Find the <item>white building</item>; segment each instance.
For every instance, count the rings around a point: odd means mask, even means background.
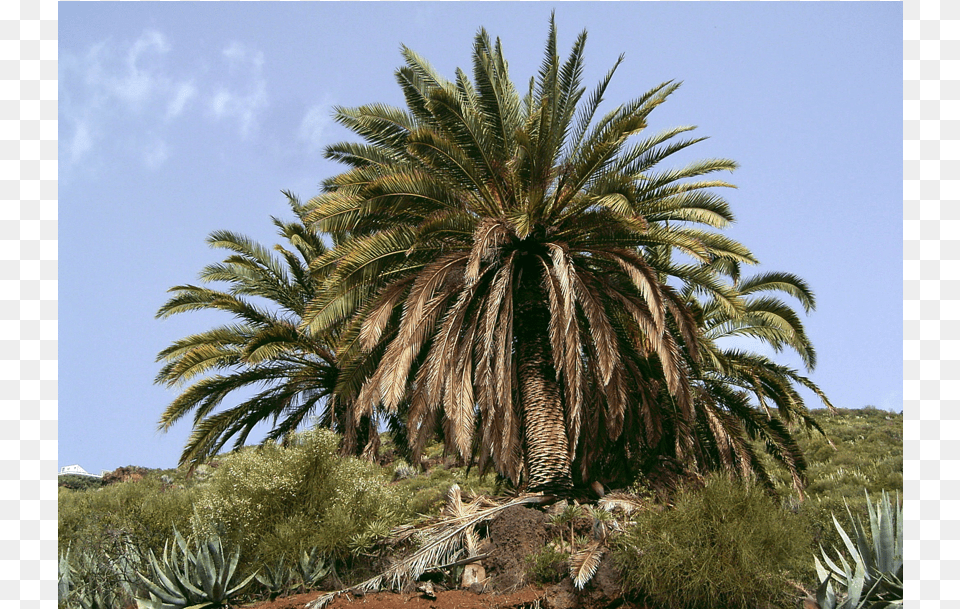
[[[71,465],[62,467],[59,471],[58,475],[76,475],[92,477],[98,478],[102,478],[103,473],[99,474],[92,474],[86,471],[79,465]]]

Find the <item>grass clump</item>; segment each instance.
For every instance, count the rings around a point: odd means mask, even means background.
[[[794,606],[796,596],[791,582],[803,569],[811,551],[809,535],[799,516],[783,509],[760,488],[718,476],[708,478],[704,488],[697,490],[682,490],[676,495],[674,507],[663,512],[643,511],[636,515],[635,524],[617,539],[614,556],[623,576],[625,589],[657,606],[672,609],[690,609],[706,607],[746,608]]]
[[[569,554],[558,550],[554,545],[549,544],[537,552],[525,557],[527,579],[540,585],[557,583],[567,576],[569,571],[568,564]]]
[[[784,503],[806,519],[814,547],[841,547],[844,543],[833,524],[832,514],[845,514],[848,507],[856,517],[867,519],[867,499],[864,494],[865,489],[872,501],[878,501],[883,489],[903,492],[903,414],[881,410],[870,406],[859,409],[814,410],[810,413],[824,428],[826,437],[818,433],[797,433],[797,441],[808,462],[806,499],[801,502],[792,487],[792,481],[786,472],[772,464],[768,455],[761,454],[767,468],[773,475],[777,491]],[[815,573],[809,569],[808,579],[815,579]]]

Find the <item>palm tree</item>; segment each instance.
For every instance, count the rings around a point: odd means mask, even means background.
[[[763,273],[742,281],[737,277],[733,286],[744,301],[744,310],[734,318],[713,300],[697,304],[702,326],[700,337],[701,367],[697,390],[701,403],[700,411],[705,413],[704,427],[712,429],[723,428],[718,422],[731,420],[735,433],[726,431],[712,435],[713,442],[703,442],[705,460],[730,468],[737,467],[757,473],[768,486],[771,482],[762,465],[743,440],[747,437],[760,440],[766,450],[790,472],[795,489],[803,496],[806,464],[802,453],[788,430],[788,424],[795,423],[825,435],[821,426],[811,417],[798,388],[803,387],[815,394],[827,408],[834,408],[825,394],[817,385],[794,369],[776,363],[764,355],[729,345],[729,338],[751,338],[772,348],[777,352],[787,349],[797,354],[808,372],[816,366],[816,353],[795,310],[772,293],[781,293],[794,297],[808,314],[815,306],[814,294],[802,279],[790,273]]]
[[[327,247],[316,233],[300,223],[272,219],[291,249],[276,245],[277,255],[250,239],[228,231],[216,231],[207,239],[210,246],[232,252],[223,262],[206,266],[199,275],[203,283],[226,282],[225,291],[197,285],[182,285],[169,289],[174,295],[158,310],[159,319],[190,311],[213,310],[232,314],[235,322],[180,339],[160,353],[157,360],[165,362],[155,382],[173,387],[191,383],[166,409],[160,418],[160,429],[167,430],[185,415],[193,413],[193,431],[181,455],[180,464],[196,463],[219,452],[230,439],[235,437],[234,449],[244,445],[256,424],[273,419],[273,424],[264,441],[285,440],[314,414],[320,425],[337,426],[332,392],[340,373],[333,346],[335,335],[306,335],[298,329],[307,303],[316,297],[320,280],[309,273],[308,262],[326,253]],[[256,393],[228,408],[219,409],[226,397],[252,390]],[[304,209],[294,196],[287,194],[291,207],[299,219]]]
[[[669,418],[675,428],[676,454],[692,458],[697,438],[690,366],[699,361],[698,327],[686,300],[672,285],[694,285],[734,315],[744,307],[728,287],[702,268],[756,262],[746,248],[714,231],[733,220],[727,204],[711,190],[731,184],[705,176],[736,167],[732,160],[710,159],[667,171],[658,164],[701,139],[678,139],[693,127],[680,127],[639,139],[650,113],[680,86],[667,82],[599,117],[597,113],[619,60],[587,98],[581,84],[585,33],[580,34],[564,63],[556,53],[556,31],[552,19],[543,64],[524,97],[511,83],[500,43],[480,30],[473,50],[473,82],[460,70],[453,83],[443,78],[412,50],[403,48],[406,65],[396,72],[407,109],[376,105],[336,109],[336,119],[364,141],[330,146],[325,155],[350,167],[324,183],[324,192],[308,203],[307,222],[334,237],[337,246],[315,260],[310,269],[329,278],[305,313],[302,328],[310,333],[343,327],[337,355],[349,360],[366,353],[369,374],[357,375],[349,389],[354,419],[379,413],[404,413],[414,454],[441,428],[448,446],[465,457],[475,455],[515,482],[526,481],[528,490],[562,494],[588,476],[601,448],[619,439],[630,424]],[[667,252],[681,252],[696,263],[685,267],[671,264]]]

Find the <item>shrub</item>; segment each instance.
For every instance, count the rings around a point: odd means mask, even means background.
[[[148,476],[140,480],[117,483],[95,489],[78,491],[60,487],[58,494],[58,543],[69,567],[71,581],[69,599],[71,606],[96,606],[120,609],[132,603],[132,592],[142,584],[134,573],[150,550],[160,552],[175,528],[188,529],[193,500],[197,495],[197,490],[171,487],[162,483],[158,474]]]
[[[315,547],[322,553],[347,559],[353,542],[366,536],[369,531],[387,529],[399,522],[405,513],[405,496],[388,483],[387,473],[379,466],[351,457],[339,457],[337,450],[337,437],[328,430],[319,429],[299,434],[292,445],[285,447],[270,445],[249,448],[224,456],[210,481],[201,486],[201,495],[196,503],[192,520],[194,533],[202,536],[217,534],[227,543],[240,548],[242,556],[259,563],[277,561],[283,556],[297,556]]]
[[[437,515],[445,504],[448,491],[453,484],[458,484],[465,494],[472,495],[482,494],[493,495],[497,494],[496,482],[491,474],[481,479],[475,468],[468,473],[464,468],[446,468],[442,466],[437,466],[419,475],[397,479],[395,485],[398,491],[408,498],[406,505],[409,516],[424,515]]]
[[[548,584],[560,582],[569,572],[568,564],[569,554],[561,551],[552,545],[547,545],[537,552],[525,557],[527,576],[529,580],[539,584]]]
[[[58,487],[73,490],[81,491],[86,490],[97,489],[103,486],[103,480],[100,478],[70,474],[67,474],[58,476]]]
[[[783,509],[759,488],[717,476],[708,478],[705,487],[699,490],[682,490],[677,494],[673,508],[663,512],[643,511],[636,515],[635,524],[617,539],[614,558],[623,575],[625,588],[659,606],[675,609],[710,607],[734,607],[795,606],[791,582],[804,568],[804,560],[811,552],[809,535],[799,516]]]
[[[76,552],[102,553],[102,545],[107,540],[117,538],[130,539],[144,554],[150,549],[160,553],[166,540],[173,535],[173,527],[188,531],[192,504],[198,494],[196,489],[167,488],[156,476],[137,481],[113,484],[96,490],[76,491],[60,488],[58,495],[58,543],[61,548],[71,547]]]

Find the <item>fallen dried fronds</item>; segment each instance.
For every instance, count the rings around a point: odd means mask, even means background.
[[[424,572],[435,569],[448,563],[455,562],[462,551],[467,550],[475,543],[474,530],[477,525],[492,518],[505,509],[519,505],[541,504],[552,501],[552,497],[541,495],[527,495],[504,501],[499,501],[481,495],[464,503],[459,486],[455,484],[449,490],[447,504],[439,517],[414,525],[409,525],[395,529],[392,539],[393,543],[400,543],[415,536],[422,538],[424,542],[412,555],[394,563],[384,572],[357,585],[323,595],[307,604],[306,609],[321,609],[335,598],[347,593],[378,591],[386,588],[400,590],[404,584],[417,580]]]

